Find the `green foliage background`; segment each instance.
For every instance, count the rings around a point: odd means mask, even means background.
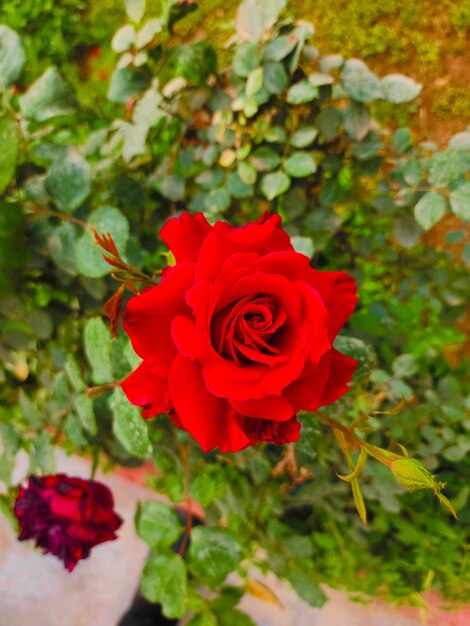
[[[250,624],[235,607],[244,589],[222,585],[227,574],[236,570],[246,583],[248,562],[288,579],[303,599],[315,606],[324,601],[320,583],[420,606],[420,592],[435,586],[449,600],[469,600],[469,523],[470,393],[462,327],[469,295],[470,143],[465,106],[456,113],[457,132],[440,151],[426,130],[403,125],[418,118],[420,98],[430,108],[417,82],[397,74],[387,63],[407,63],[414,45],[419,76],[430,76],[442,59],[424,34],[431,6],[395,0],[384,3],[351,2],[343,15],[333,2],[300,3],[284,8],[276,27],[241,40],[258,23],[250,12],[241,12],[237,38],[233,38],[236,4],[217,14],[220,3],[207,0],[199,7],[171,2],[149,2],[143,19],[138,16],[139,0],[128,0],[126,7],[114,3],[6,1],[2,21],[21,35],[0,29],[0,46],[9,53],[0,69],[2,77],[0,259],[2,265],[0,315],[1,388],[0,425],[0,480],[12,489],[0,502],[7,515],[14,492],[10,474],[16,453],[27,450],[31,471],[54,472],[53,445],[58,442],[68,450],[101,457],[103,464],[139,465],[153,459],[158,473],[152,484],[178,505],[188,492],[205,507],[209,526],[195,529],[187,561],[172,553],[170,546],[182,528],[169,506],[145,503],[135,516],[138,531],[154,552],[143,573],[143,591],[171,617],[194,611],[193,625]],[[370,517],[365,528],[356,513],[349,485],[337,479],[334,472],[347,473],[347,465],[332,435],[312,414],[303,416],[302,436],[295,449],[298,473],[273,472],[285,453],[276,447],[262,446],[234,455],[202,454],[183,432],[175,432],[163,416],[146,423],[113,383],[124,378],[138,362],[122,332],[114,342],[101,316],[103,303],[116,289],[89,228],[111,233],[123,256],[150,275],[165,266],[168,254],[155,235],[166,219],[185,208],[241,225],[270,209],[280,213],[297,249],[311,257],[316,268],[348,270],[358,279],[360,304],[341,340],[341,349],[361,363],[351,392],[327,410],[328,415],[363,432],[371,442],[394,450],[398,441],[442,479],[460,520],[452,522],[428,490],[405,493],[385,466],[369,461],[360,480]],[[448,2],[442,21],[457,43],[467,27],[465,5]],[[259,25],[272,27],[284,2],[273,2]],[[213,602],[204,601],[196,590],[200,581],[218,592]],[[346,59],[350,54],[374,58],[377,75],[363,63]],[[366,415],[391,408],[404,397],[408,401],[399,413]],[[297,18],[314,17],[318,33]],[[435,233],[443,245],[438,249],[427,244]],[[172,586],[164,584],[167,571],[172,571]],[[209,38],[197,36],[203,22]],[[209,13],[220,20],[206,26]],[[16,67],[24,48],[26,63]],[[258,9],[262,0],[249,0]]]

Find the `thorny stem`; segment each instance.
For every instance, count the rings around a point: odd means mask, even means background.
[[[96,473],[99,465],[100,454],[101,450],[99,446],[96,446],[94,450],[93,457],[92,467],[91,470],[90,479],[92,482],[95,478]]]
[[[317,416],[319,420],[331,428],[342,432],[346,437],[348,441],[363,449],[377,460],[382,463],[390,467],[392,461],[397,460],[402,458],[402,456],[377,447],[367,443],[354,433],[354,431],[326,415],[317,412]]]
[[[31,205],[35,214],[38,216],[51,217],[56,217],[62,220],[71,222],[76,224],[85,229],[92,229],[92,226],[84,221],[77,218],[64,212],[54,210],[36,205]]]
[[[184,473],[184,489],[185,501],[188,507],[186,512],[187,516],[185,529],[178,553],[179,556],[183,556],[188,543],[192,528],[192,502],[189,491],[190,479],[189,452],[189,443],[181,447],[181,457]]]
[[[120,385],[120,381],[113,381],[113,382],[91,387],[87,387],[84,392],[86,396],[96,397],[106,390],[114,388]]]
[[[66,409],[65,409],[60,413],[58,417],[59,423],[52,442],[54,446],[58,443],[62,435],[63,430],[65,425],[65,418],[72,412],[72,408],[70,407]]]
[[[397,190],[399,191],[403,189],[408,189],[415,192],[429,192],[431,191],[440,193],[444,195],[450,195],[451,191],[438,186],[409,186],[405,187],[392,183],[391,188],[396,191]]]

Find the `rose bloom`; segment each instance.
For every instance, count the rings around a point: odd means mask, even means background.
[[[63,561],[67,570],[71,572],[79,560],[87,558],[94,546],[117,538],[115,532],[123,521],[113,510],[114,502],[110,490],[100,482],[73,477],[62,474],[39,476],[30,476],[27,488],[20,487],[14,508],[14,513],[18,520],[20,529],[19,540],[34,540],[37,547],[42,548],[43,553],[51,553]]]
[[[355,282],[347,273],[319,271],[312,268],[308,257],[295,251],[278,215],[265,214],[258,221],[239,228],[233,228],[223,221],[210,226],[202,214],[191,215],[186,212],[165,224],[159,235],[175,255],[176,265],[164,269],[160,284],[130,299],[123,316],[123,325],[142,363],[121,385],[131,403],[142,408],[145,419],[166,411],[177,426],[189,432],[205,452],[217,447],[222,451],[237,451],[263,441],[280,445],[298,440],[300,427],[295,414],[301,410],[314,411],[337,400],[346,390],[357,363],[332,347],[335,337],[350,316],[357,302]]]

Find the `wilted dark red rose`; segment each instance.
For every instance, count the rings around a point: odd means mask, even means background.
[[[298,440],[300,426],[295,417],[299,410],[316,411],[320,406],[332,403],[345,393],[357,363],[331,347],[334,339],[353,311],[357,300],[354,279],[344,272],[323,272],[312,269],[308,257],[295,251],[278,215],[265,215],[256,222],[240,228],[233,228],[223,221],[210,226],[202,214],[191,215],[186,212],[180,217],[168,220],[160,234],[174,254],[177,264],[165,271],[160,284],[131,299],[124,314],[124,327],[143,362],[122,384],[129,401],[143,408],[143,416],[149,418],[166,411],[176,424],[189,432],[205,451],[217,447],[222,451],[236,451],[262,441],[282,444]]]
[[[40,477],[31,475],[27,488],[20,487],[13,511],[18,519],[20,529],[19,540],[34,540],[37,547],[41,547],[44,553],[50,553],[62,560],[68,571],[72,571],[79,560],[87,558],[94,546],[117,538],[115,532],[123,521],[113,510],[114,502],[110,490],[102,483],[61,474]]]

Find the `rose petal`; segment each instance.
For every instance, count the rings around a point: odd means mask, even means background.
[[[254,418],[259,418],[276,421],[284,421],[291,418],[295,412],[292,405],[285,397],[281,396],[270,395],[259,399],[251,399],[242,401],[234,400],[229,401],[234,410],[242,415]]]
[[[332,359],[332,350],[324,354],[317,366],[311,366],[305,374],[299,379],[294,381],[287,387],[283,391],[283,395],[286,399],[293,407],[295,412],[300,410],[315,411],[322,405],[323,394],[326,387],[330,371],[330,363]]]
[[[242,449],[248,445],[248,439],[240,425],[238,417],[227,402],[209,393],[204,383],[200,366],[197,362],[179,355],[175,360],[170,372],[169,385],[171,398],[178,421],[184,429],[188,431],[201,446],[205,453],[217,446],[222,451],[236,451]]]
[[[353,277],[344,272],[317,272],[317,279],[319,274],[326,274],[329,282],[329,298],[326,305],[330,313],[330,328],[329,333],[330,339],[332,342],[352,314],[358,301],[356,283]]]
[[[285,276],[291,280],[301,280],[307,283],[319,293],[330,316],[329,338],[332,342],[336,336],[353,312],[358,299],[356,294],[357,290],[354,278],[345,272],[318,271],[310,267],[309,259],[303,255],[297,253],[279,252],[262,258],[256,263],[256,267],[264,271]]]
[[[278,422],[270,420],[251,418],[247,417],[243,419],[243,428],[249,438],[249,444],[252,445],[263,442],[268,442],[277,445],[283,445],[288,443],[292,443],[298,440],[301,426],[297,420],[295,415],[283,422]]]
[[[177,263],[197,262],[201,248],[206,238],[213,230],[202,213],[192,215],[185,211],[181,216],[173,218],[167,221],[160,232],[160,237],[167,245],[174,254]]]
[[[334,402],[349,390],[348,385],[357,366],[357,362],[349,357],[341,353],[335,349],[331,349],[331,360],[328,380],[321,399],[321,406],[327,405]]]
[[[171,325],[175,315],[180,314],[191,313],[185,300],[186,292],[193,283],[194,265],[184,264],[175,268],[161,284],[129,300],[126,310],[123,314],[123,326],[130,338],[133,348],[140,357],[152,359],[152,369],[163,377],[167,375],[170,367],[177,353],[171,334]]]
[[[256,222],[239,228],[233,228],[225,222],[216,222],[210,235],[205,241],[201,249],[196,275],[198,279],[201,278],[213,280],[218,274],[224,262],[236,253],[255,253],[258,257],[272,252],[293,250],[289,235],[281,227],[280,216],[271,216],[266,214]]]
[[[255,222],[236,228],[232,228],[225,222],[217,222],[214,226],[214,231],[223,235],[239,246],[239,251],[250,252],[255,252],[260,255],[264,255],[272,252],[281,251],[290,251],[294,250],[289,236],[282,228],[282,218],[277,214],[270,214],[266,213]]]
[[[128,399],[132,404],[143,408],[143,416],[148,419],[160,413],[166,412],[171,406],[168,393],[168,383],[166,379],[159,377],[149,366],[145,361],[120,384]]]

